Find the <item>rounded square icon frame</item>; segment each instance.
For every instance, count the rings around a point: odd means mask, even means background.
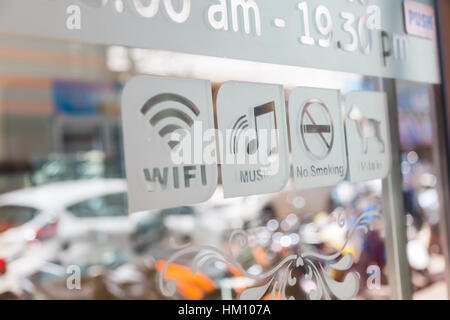
[[[259,183],[255,183],[243,187],[242,185],[234,181],[236,174],[239,170],[253,170],[252,166],[257,166],[257,164],[246,165],[234,164],[221,164],[223,190],[225,198],[229,198],[241,196],[247,196],[279,192],[285,187],[289,180],[289,151],[286,108],[284,90],[284,86],[277,84],[271,84],[236,81],[227,81],[220,87],[216,102],[218,122],[218,130],[226,136],[226,130],[231,129],[230,125],[243,111],[244,115],[248,110],[241,109],[239,114],[234,115],[230,119],[222,120],[222,109],[227,110],[231,108],[228,101],[228,96],[234,97],[238,96],[229,94],[227,90],[235,90],[234,85],[241,93],[240,97],[242,97],[242,92],[249,92],[256,93],[251,96],[258,98],[256,102],[249,103],[248,108],[262,107],[263,100],[271,100],[274,104],[275,118],[275,122],[279,130],[278,143],[280,147],[278,151],[279,158],[279,166],[282,170],[282,173],[278,173],[275,177],[282,177],[278,179],[279,180],[260,183],[261,188],[257,188]],[[228,142],[219,148],[222,158],[226,158]],[[260,98],[268,95],[269,89],[273,90],[274,95],[267,99]],[[233,106],[238,104],[231,104]]]
[[[293,173],[294,185],[297,190],[305,190],[333,186],[346,179],[348,171],[348,163],[344,119],[342,115],[343,104],[341,98],[340,90],[305,87],[297,87],[292,90],[289,99],[289,104],[288,109],[291,138],[291,144]],[[330,119],[329,124],[332,128],[333,132],[330,142],[331,145],[325,156],[319,157],[309,150],[305,141],[304,135],[301,123],[307,106],[316,104],[322,106],[325,112],[323,113]],[[300,162],[306,161],[309,166],[313,165],[315,166],[328,159],[328,157],[334,153],[333,151],[339,141],[340,148],[338,147],[340,155],[338,153],[333,157],[338,157],[340,163],[336,167],[342,169],[342,174],[339,178],[331,180],[331,182],[318,182],[319,178],[309,178],[305,181],[300,182],[301,179],[297,178],[297,168]],[[329,102],[336,97],[334,104],[337,110],[333,111],[330,109]],[[307,160],[302,160],[302,156],[297,153],[306,154]],[[295,104],[294,99],[301,100],[300,106]],[[305,95],[305,99],[299,99],[299,95]],[[333,115],[335,112],[338,119],[334,119]],[[305,91],[300,93],[298,91]]]
[[[387,178],[392,170],[392,161],[391,136],[389,118],[389,113],[387,100],[387,96],[385,92],[371,91],[364,91],[352,91],[345,96],[345,130],[347,139],[348,167],[348,171],[349,181],[355,183]],[[383,174],[368,174],[364,176],[364,174],[360,175],[358,170],[355,169],[360,166],[353,165],[355,161],[355,152],[352,151],[355,145],[360,145],[360,143],[352,143],[352,141],[356,135],[349,134],[349,123],[353,120],[349,118],[349,114],[352,107],[349,102],[353,96],[357,97],[363,95],[376,97],[377,99],[366,99],[371,102],[378,99],[382,103],[382,107],[379,106],[368,108],[373,111],[378,107],[382,112],[382,119],[378,121],[384,121],[386,132],[385,130],[384,152],[387,156],[384,160],[376,159],[379,161],[385,161],[384,165],[385,169]],[[360,139],[364,139],[362,136]],[[366,157],[367,159],[371,159]]]
[[[159,135],[156,127],[149,129],[150,124],[144,125],[147,121],[142,122],[142,109],[149,100],[162,94],[183,96],[188,100],[193,102],[200,112],[196,119],[203,122],[203,130],[214,129],[214,120],[211,84],[209,80],[203,80],[148,76],[137,76],[128,81],[123,90],[121,110],[122,114],[122,128],[124,140],[125,162],[129,192],[129,204],[130,212],[136,212],[157,209],[163,209],[186,205],[201,203],[211,198],[217,188],[218,182],[218,172],[217,163],[211,164],[196,164],[197,174],[203,174],[201,166],[205,166],[206,185],[197,182],[189,186],[190,189],[174,187],[166,190],[160,186],[157,191],[149,191],[142,174],[137,171],[147,168],[153,169],[158,168],[164,170],[168,167],[168,180],[172,183],[176,179],[170,176],[175,174],[175,167],[186,167],[191,164],[175,164],[170,158],[170,151],[164,139],[154,139],[148,142],[148,132],[153,131],[152,137]],[[147,153],[143,155],[143,150],[148,150],[152,146],[155,151],[151,156]],[[181,171],[177,171],[182,186]],[[156,179],[153,171],[153,184]]]

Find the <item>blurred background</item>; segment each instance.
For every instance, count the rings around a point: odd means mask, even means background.
[[[290,183],[281,193],[224,200],[220,186],[209,202],[196,206],[128,214],[120,113],[121,90],[128,79],[139,74],[207,79],[213,82],[213,97],[223,81],[236,80],[284,84],[287,96],[294,86],[303,86],[338,89],[345,93],[356,90],[378,90],[380,79],[349,74],[148,50],[91,45],[38,38],[0,35],[0,299],[166,299],[158,287],[157,277],[166,261],[174,252],[174,244],[207,244],[226,250],[231,232],[241,228],[249,234],[249,247],[239,252],[238,263],[251,274],[258,275],[270,270],[285,257],[306,250],[331,254],[340,249],[345,241],[348,230],[337,225],[342,213],[352,222],[362,213],[377,210],[383,213],[381,180],[355,184],[345,182],[333,188],[296,192]],[[444,275],[445,265],[439,231],[439,202],[434,154],[435,148],[430,110],[435,108],[432,85],[397,81],[397,93],[405,211],[408,237],[407,251],[415,299],[447,299]],[[245,289],[255,285],[236,270],[219,263],[212,264],[202,273],[192,274],[189,260],[169,264],[166,276],[177,281],[176,299],[237,299]],[[389,299],[391,290],[386,271],[385,228],[383,219],[375,219],[369,233],[357,233],[346,246],[346,253],[352,253],[355,262],[352,269],[360,274],[360,289],[356,299]],[[299,274],[300,281],[288,290],[297,299],[304,299],[316,287],[314,282]],[[379,284],[375,289],[366,285],[370,265],[380,269]],[[81,288],[69,288],[67,278],[79,271]],[[335,271],[330,277],[339,281],[344,275]]]

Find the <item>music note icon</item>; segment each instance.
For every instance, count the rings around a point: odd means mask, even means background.
[[[253,155],[257,153],[261,146],[267,147],[267,156],[271,157],[278,154],[278,144],[279,144],[277,131],[277,120],[275,106],[275,102],[273,101],[251,108],[248,115],[243,115],[235,121],[232,127],[232,136],[229,147],[231,154],[238,154],[240,149],[240,142],[244,139],[248,138],[252,139],[245,145],[245,150],[241,150],[249,155]],[[254,130],[250,135],[248,131],[253,129]],[[266,143],[261,143],[261,139],[264,139]]]
[[[259,150],[260,144],[261,134],[261,130],[266,130],[264,137],[268,139],[266,146],[268,147],[267,154],[268,156],[272,156],[278,152],[278,137],[279,136],[275,135],[275,141],[272,141],[272,136],[270,135],[271,129],[277,129],[276,113],[275,109],[275,105],[274,101],[270,102],[253,108],[253,114],[254,128],[256,132],[256,138],[250,141],[247,146],[247,153],[251,155],[255,154]]]

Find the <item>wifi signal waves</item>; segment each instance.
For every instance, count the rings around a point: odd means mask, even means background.
[[[232,133],[230,141],[230,153],[232,154],[236,154],[238,153],[239,141],[241,134],[246,131],[249,127],[249,123],[246,115],[243,115],[235,122],[232,129]]]
[[[200,111],[193,102],[183,96],[171,93],[164,93],[155,96],[148,100],[142,107],[140,111],[145,117],[155,106],[165,102],[175,102],[181,104],[184,110],[182,110],[172,107],[164,109],[156,113],[151,117],[150,122],[151,126],[156,128],[163,120],[169,120],[169,124],[166,125],[159,130],[160,137],[163,138],[170,135],[174,132],[183,128],[182,126],[178,125],[178,121],[172,121],[169,119],[177,120],[181,120],[184,124],[184,129],[190,129],[194,123],[194,119],[200,115]],[[179,143],[179,141],[169,141],[168,144],[171,149],[174,149]]]

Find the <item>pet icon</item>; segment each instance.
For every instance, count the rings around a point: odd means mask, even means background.
[[[362,139],[363,153],[367,155],[368,149],[369,140],[376,140],[379,145],[379,152],[384,154],[385,150],[385,144],[381,136],[381,131],[380,127],[381,123],[379,120],[368,118],[364,116],[359,108],[354,104],[348,114],[349,119],[355,121],[358,133],[361,139]]]

